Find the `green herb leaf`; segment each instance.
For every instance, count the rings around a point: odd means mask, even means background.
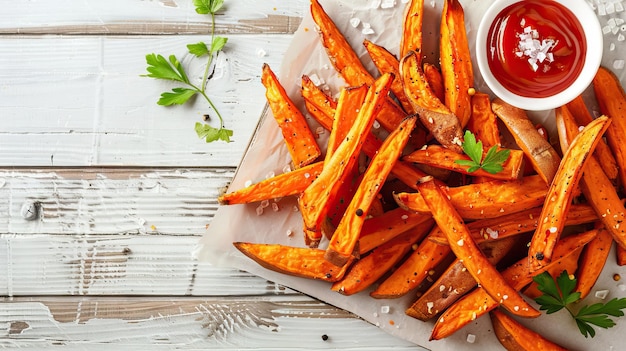
[[[619,317],[624,316],[623,309],[626,309],[626,298],[619,299],[615,298],[605,304],[600,303],[584,306],[575,314],[570,310],[569,305],[580,300],[580,292],[574,292],[577,280],[575,278],[571,279],[567,271],[563,271],[555,280],[547,271],[534,277],[533,280],[537,283],[537,287],[543,294],[534,300],[540,305],[540,310],[545,310],[549,314],[560,310],[566,308],[575,321],[582,335],[594,337],[596,333],[592,326],[607,328],[613,327],[616,323],[608,316]]]
[[[195,95],[199,91],[193,89],[183,88],[173,88],[172,92],[168,92],[162,93],[160,98],[157,103],[158,105],[167,106],[173,105],[178,104],[176,105],[181,105],[188,101],[191,97]]]
[[[147,70],[149,73],[143,76],[159,79],[171,80],[185,83],[189,83],[188,79],[183,68],[174,55],[169,56],[169,62],[162,56],[153,53],[146,55],[146,61],[148,65]]]
[[[477,141],[475,135],[468,130],[465,132],[464,139],[462,146],[464,152],[471,160],[456,160],[455,163],[468,167],[467,172],[471,173],[476,171],[482,169],[491,174],[495,174],[503,170],[503,164],[508,158],[510,154],[510,150],[498,150],[498,147],[494,145],[488,151],[483,160],[483,146],[482,141]]]
[[[198,14],[214,14],[222,8],[224,0],[194,0],[193,2],[195,7]]]
[[[227,38],[218,36],[215,36],[213,40],[211,46],[211,53],[215,53],[222,50],[226,44],[227,42]]]
[[[215,141],[220,140],[227,142],[231,142],[230,138],[233,134],[233,131],[228,129],[223,128],[215,128],[207,124],[204,124],[197,122],[195,126],[195,130],[199,138],[204,138],[207,143]]]
[[[207,46],[204,42],[199,42],[195,44],[188,44],[187,47],[189,52],[197,57],[200,57],[209,54],[209,50]]]

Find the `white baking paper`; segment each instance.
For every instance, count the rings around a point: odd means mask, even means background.
[[[393,300],[377,300],[369,297],[369,291],[347,297],[331,291],[328,283],[293,277],[266,270],[238,252],[232,244],[235,240],[262,243],[280,243],[293,246],[304,246],[301,219],[294,199],[284,198],[265,208],[260,216],[257,211],[260,204],[221,206],[202,240],[197,253],[200,259],[245,270],[354,313],[390,333],[431,350],[502,350],[492,331],[489,319],[485,315],[444,341],[428,341],[433,323],[427,323],[405,316],[404,311],[414,299],[413,295]],[[387,48],[397,55],[405,2],[398,1],[390,8],[373,7],[381,1],[325,0],[322,4],[371,71],[375,72],[362,46],[363,39],[368,39]],[[343,82],[332,67],[320,43],[312,20],[307,13],[280,67],[272,67],[294,101],[304,110],[299,93],[301,74],[316,75],[331,94],[337,94]],[[281,134],[268,109],[261,116],[258,128],[230,187],[230,191],[242,188],[248,182],[256,182],[270,176],[284,172],[290,163],[290,158],[284,146]],[[619,350],[626,347],[626,317],[619,320],[616,328],[598,330],[595,339],[586,339],[579,332],[573,320],[564,310],[555,314],[521,322],[566,347],[575,350]],[[603,65],[613,69],[623,80],[622,59],[626,57],[626,48],[623,43],[626,26],[621,26],[625,17],[623,10],[606,12],[606,3],[615,1],[594,0],[592,4],[599,15],[605,34],[605,54]],[[424,52],[428,61],[436,63],[438,32],[442,0],[426,0],[424,22]],[[612,254],[596,287],[610,291],[607,299],[626,296],[623,284],[612,279],[614,272],[626,277],[626,269],[616,266]],[[481,15],[491,2],[484,0],[460,0],[465,10],[470,48],[474,45],[474,38]],[[551,112],[532,113],[534,120],[544,123],[553,134],[554,124]],[[489,92],[480,79],[480,73],[475,69],[477,90]],[[477,337],[474,343],[467,343],[468,333]],[[390,307],[389,313],[381,313],[381,307]],[[592,293],[587,302],[597,302]],[[364,34],[365,28],[371,28],[372,34]],[[311,120],[313,128],[317,125]]]

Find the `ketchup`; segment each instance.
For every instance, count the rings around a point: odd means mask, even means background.
[[[553,0],[526,0],[510,5],[499,13],[490,28],[487,43],[487,57],[494,77],[508,90],[520,96],[539,98],[554,95],[564,90],[573,83],[580,73],[584,65],[587,46],[582,26],[570,10]]]

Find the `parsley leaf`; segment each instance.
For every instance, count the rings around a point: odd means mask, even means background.
[[[214,70],[213,60],[225,46],[227,42],[227,38],[215,35],[215,15],[223,6],[225,0],[193,0],[197,13],[211,15],[211,43],[209,47],[204,41],[187,45],[188,52],[198,58],[208,55],[208,58],[200,84],[195,84],[190,81],[181,62],[174,55],[170,55],[168,59],[161,55],[153,53],[146,55],[147,71],[149,73],[141,76],[159,79],[168,80],[182,83],[186,87],[175,87],[171,91],[162,93],[156,104],[164,106],[179,105],[184,104],[197,94],[201,95],[208,103],[219,119],[219,128],[213,127],[207,124],[197,123],[195,129],[200,138],[204,138],[207,143],[219,140],[230,142],[234,131],[224,128],[223,118],[207,94],[207,85],[212,75],[209,74],[212,66]]]
[[[503,170],[503,164],[508,158],[510,154],[510,149],[498,150],[498,147],[494,145],[488,150],[483,160],[483,146],[482,141],[477,141],[475,135],[469,130],[465,132],[464,139],[462,146],[464,152],[471,160],[456,160],[455,163],[468,167],[467,172],[471,173],[476,171],[482,169],[491,174],[495,174]]]
[[[198,14],[214,14],[221,9],[222,5],[223,7],[224,0],[194,0],[193,2],[195,7]]]
[[[197,57],[201,57],[207,54],[209,54],[209,50],[207,46],[204,42],[199,42],[195,44],[188,44],[187,47],[189,52]]]
[[[208,144],[210,142],[220,140],[227,142],[231,142],[230,138],[233,134],[233,131],[228,129],[222,128],[218,129],[211,126],[207,124],[203,124],[198,121],[195,126],[195,130],[199,138],[204,138]]]
[[[164,106],[170,106],[176,104],[181,105],[188,101],[191,97],[198,93],[198,91],[193,89],[183,88],[173,88],[171,92],[165,92],[161,94],[161,97],[156,104]]]
[[[532,279],[538,284],[537,287],[544,294],[534,299],[540,306],[540,310],[546,310],[546,313],[550,314],[565,308],[574,319],[582,335],[594,337],[596,332],[592,326],[607,328],[613,327],[616,323],[608,316],[619,317],[624,316],[623,309],[626,309],[626,298],[615,298],[604,304],[600,303],[584,306],[576,313],[571,310],[569,306],[573,303],[580,300],[580,292],[574,292],[577,280],[570,277],[567,271],[563,271],[555,280],[548,272],[543,272]]]

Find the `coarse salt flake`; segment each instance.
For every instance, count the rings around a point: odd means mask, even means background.
[[[472,334],[468,334],[466,340],[469,343],[475,343],[476,339],[476,335]]]
[[[245,180],[244,187],[248,187],[252,185],[252,181],[251,180],[247,180],[246,182]]]
[[[349,22],[352,27],[357,28],[361,22],[362,21],[358,18],[355,17],[351,18]]]
[[[463,239],[461,239],[457,241],[457,245],[459,246],[463,246],[464,242]]]
[[[429,301],[429,302],[426,303],[427,309],[428,309],[428,313],[431,314],[432,312],[432,308],[434,307],[434,303]]]
[[[401,218],[403,220],[407,220],[408,219],[408,215],[404,214],[406,215],[402,215]]]
[[[319,86],[323,84],[324,83],[323,79],[322,79],[316,74],[314,73],[309,75],[309,78],[311,81],[315,86]]]
[[[380,312],[384,314],[388,314],[390,311],[390,306],[386,305],[383,305],[382,307],[381,305]]]
[[[558,229],[558,228],[554,226],[549,228],[550,233],[556,233]]]
[[[597,290],[594,295],[595,297],[603,300],[608,296],[609,292],[608,290]]]
[[[396,1],[394,0],[382,0],[381,4],[381,8],[385,9],[389,8],[393,8],[396,4]]]
[[[486,232],[489,236],[489,237],[493,239],[497,239],[499,235],[499,231],[498,230],[494,230],[490,228],[486,228]]]

